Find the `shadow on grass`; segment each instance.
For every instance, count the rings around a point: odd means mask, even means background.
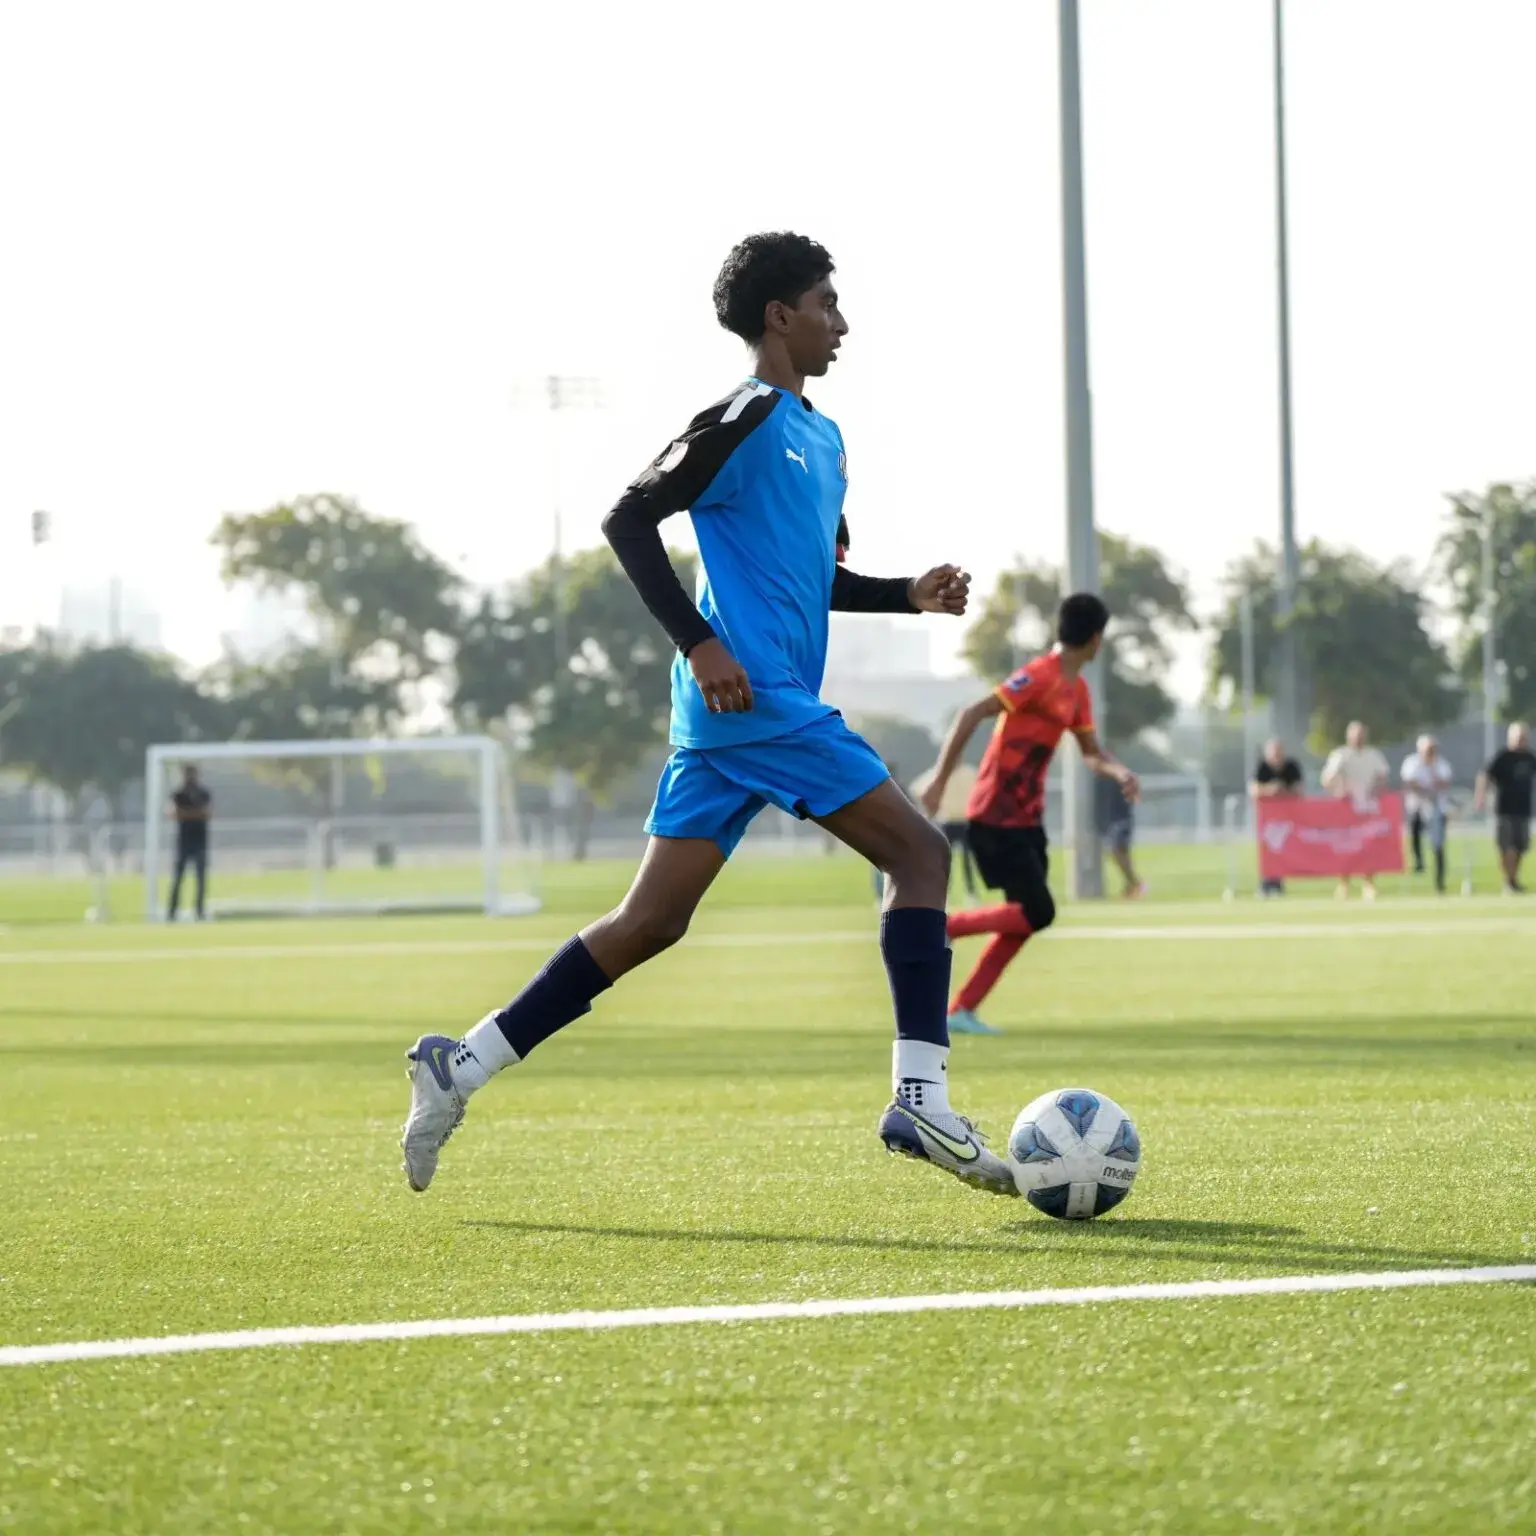
[[[1240,1072],[1275,1063],[1288,1070],[1340,1066],[1386,1070],[1408,1063],[1420,1070],[1438,1057],[1457,1067],[1501,1059],[1536,1064],[1536,1019],[1524,1033],[1520,1014],[1508,1011],[1456,1015],[1453,1019],[1393,1015],[1358,1015],[1344,1022],[1348,1033],[1315,1019],[1255,1016],[1242,1031],[1193,1023],[1136,1025],[1104,1020],[1020,1027],[1002,1040],[983,1042],[967,1060],[971,1071],[1015,1073],[1027,1057],[1032,1082],[1042,1070],[1080,1076],[1100,1072],[1106,1047],[1113,1041],[1115,1072],[1170,1070],[1176,1058],[1220,1052],[1223,1069]],[[889,1027],[873,1015],[868,1021],[787,1023],[777,1017],[715,1025],[703,1021],[662,1028],[646,1020],[608,1020],[579,1025],[539,1055],[541,1073],[553,1081],[665,1076],[715,1081],[868,1073],[870,1039]],[[169,1012],[147,1008],[0,1005],[0,1018],[50,1024],[110,1022],[113,1027],[157,1025],[173,1036],[179,1030],[229,1030],[218,1039],[133,1041],[60,1038],[0,1042],[0,1058],[46,1060],[77,1057],[138,1067],[223,1065],[252,1068],[381,1061],[378,1015],[312,1017],[280,1012]],[[397,1030],[401,1049],[434,1020],[402,1019]],[[283,1031],[283,1038],[241,1039],[243,1027]],[[308,1029],[330,1031],[330,1039],[304,1040]]]
[[[609,1226],[515,1220],[466,1219],[463,1226],[519,1236],[550,1235],[642,1242],[684,1242],[697,1245],[732,1244],[822,1248],[932,1255],[991,1254],[1020,1258],[1069,1253],[1074,1256],[1179,1262],[1196,1260],[1284,1270],[1337,1271],[1509,1264],[1528,1256],[1519,1253],[1491,1254],[1329,1242],[1312,1239],[1296,1227],[1252,1223],[1112,1217],[1090,1223],[1059,1223],[1043,1218],[1010,1222],[1001,1230],[1015,1235],[1012,1240],[987,1241],[873,1237],[850,1234],[781,1233],[720,1229],[680,1229]]]

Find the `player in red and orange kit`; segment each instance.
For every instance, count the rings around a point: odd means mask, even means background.
[[[1081,672],[1099,652],[1110,615],[1100,597],[1083,592],[1066,598],[1059,608],[1055,649],[1014,672],[1002,685],[960,714],[946,738],[935,773],[920,801],[932,817],[968,740],[983,721],[996,717],[996,725],[967,806],[971,850],[986,886],[1004,893],[1003,904],[949,914],[948,937],[993,935],[974,969],[950,1005],[950,1033],[990,1034],[999,1032],[979,1020],[977,1009],[1028,938],[1053,923],[1056,908],[1048,886],[1048,844],[1043,824],[1047,773],[1062,735],[1071,730],[1091,771],[1117,782],[1133,804],[1139,792],[1135,776],[1101,747],[1094,728],[1089,687]]]

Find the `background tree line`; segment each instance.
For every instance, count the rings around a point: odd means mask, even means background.
[[[493,588],[472,590],[402,522],[372,516],[345,497],[318,494],[255,513],[223,516],[212,535],[226,583],[302,598],[316,637],[265,659],[228,654],[200,674],[127,646],[67,648],[46,640],[0,655],[0,763],[79,801],[89,789],[114,804],[141,775],[145,746],[156,741],[307,739],[389,733],[434,710],[462,727],[505,732],[535,769],[562,768],[601,801],[666,737],[668,647],[606,549],[582,552]],[[1305,548],[1293,625],[1303,663],[1314,747],[1337,740],[1349,718],[1364,717],[1387,740],[1456,718],[1480,675],[1482,540],[1492,536],[1506,717],[1536,715],[1536,481],[1452,497],[1443,536],[1427,572],[1315,541]],[[1101,536],[1101,586],[1116,618],[1107,655],[1105,712],[1113,738],[1121,745],[1169,720],[1177,705],[1166,684],[1178,638],[1208,628],[1211,696],[1230,703],[1241,683],[1241,613],[1245,595],[1253,613],[1257,692],[1269,696],[1279,633],[1274,604],[1276,553],[1262,543],[1231,564],[1215,620],[1203,626],[1183,580],[1155,549],[1105,531]],[[1026,563],[1006,572],[980,602],[963,648],[978,677],[991,681],[1049,643],[1050,617],[1063,589],[1060,569]],[[692,556],[676,554],[685,583],[693,577]],[[1427,585],[1445,593],[1443,608],[1430,603]],[[882,722],[895,747],[900,722]]]

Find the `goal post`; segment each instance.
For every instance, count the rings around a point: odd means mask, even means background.
[[[214,916],[376,915],[391,912],[482,911],[490,915],[520,915],[538,911],[536,864],[522,835],[505,747],[489,735],[439,737],[175,743],[154,744],[146,751],[143,861],[146,920],[166,918],[165,883],[174,873],[176,836],[169,806],[184,764],[193,765],[212,796],[208,912]]]

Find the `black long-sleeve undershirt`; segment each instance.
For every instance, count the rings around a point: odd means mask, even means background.
[[[873,613],[914,613],[920,611],[911,604],[908,578],[880,578],[861,575],[848,570],[845,566],[839,565],[834,572],[830,606],[833,611]]]
[[[673,568],[660,532],[660,523],[673,509],[653,507],[644,489],[630,488],[604,519],[602,528],[625,573],[653,617],[683,655],[702,642],[715,637],[713,629],[695,605]]]
[[[624,571],[652,615],[683,655],[715,634],[684,588],[669,558],[660,531],[660,523],[672,509],[650,505],[645,490],[630,489],[605,517],[602,528]],[[873,613],[913,613],[907,578],[865,577],[838,564],[833,575],[830,606],[833,611]]]
[[[647,608],[683,655],[715,634],[684,587],[670,561],[659,528],[667,517],[697,505],[734,450],[775,412],[779,396],[775,390],[754,382],[696,416],[689,426],[629,487],[603,521],[603,530],[622,567]],[[835,568],[829,608],[855,612],[912,612],[906,579],[874,579],[849,572],[839,563]],[[840,519],[836,540],[841,555],[849,543],[846,522]]]

